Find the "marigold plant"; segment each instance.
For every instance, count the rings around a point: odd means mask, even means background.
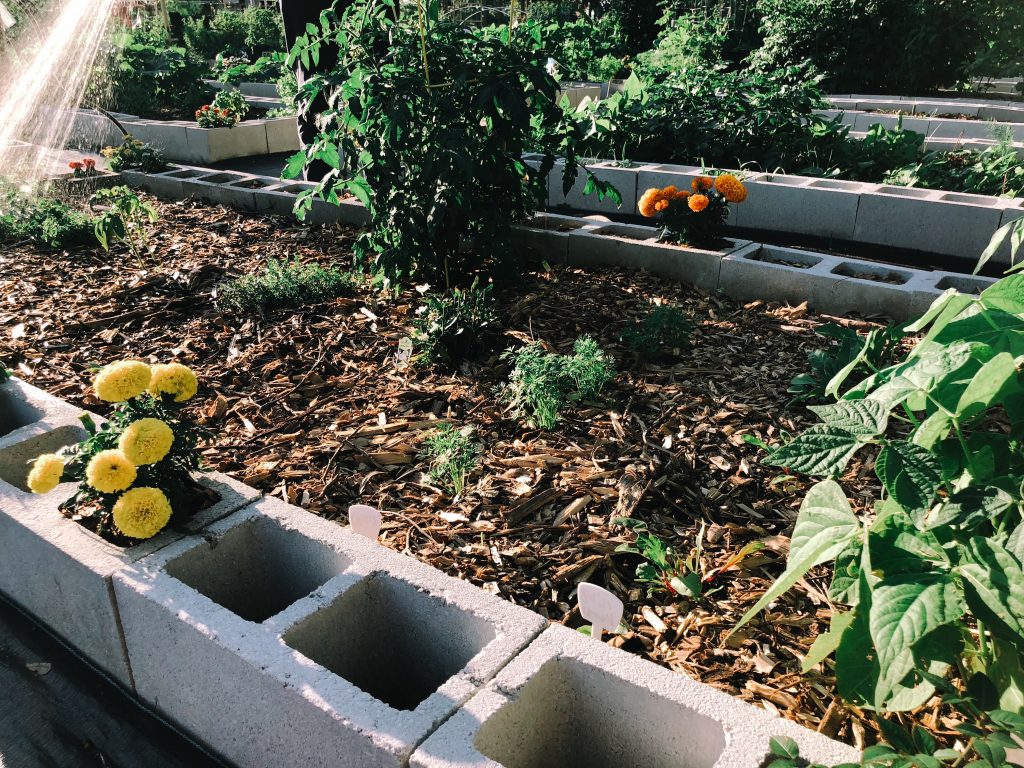
[[[638,204],[639,213],[646,218],[660,218],[664,228],[662,238],[667,241],[699,247],[716,247],[720,245],[729,209],[729,203],[739,204],[745,201],[748,193],[742,181],[734,174],[721,174],[715,177],[704,175],[696,177],[692,182],[690,191],[680,190],[674,186],[647,189]]]
[[[77,492],[61,506],[61,511],[114,543],[123,544],[153,537],[173,521],[184,520],[216,500],[196,480],[195,473],[200,469],[199,442],[208,436],[179,411],[198,392],[198,379],[193,371],[180,363],[151,365],[135,360],[121,360],[102,368],[93,380],[96,397],[114,405],[108,421],[99,427],[87,414],[81,418],[89,436],[79,445],[37,458],[29,472],[26,486],[35,494],[49,493],[63,480],[78,483]]]

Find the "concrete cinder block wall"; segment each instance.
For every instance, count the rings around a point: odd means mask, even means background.
[[[338,526],[275,500],[265,499],[206,529],[205,537],[178,541],[115,577],[115,589],[139,696],[232,761],[244,766],[291,765],[404,766],[415,748],[542,630],[543,618],[352,534]],[[152,653],[153,647],[174,647],[171,657]]]
[[[584,765],[599,768],[639,765],[655,768],[753,768],[768,758],[770,738],[789,735],[801,745],[801,757],[828,765],[859,761],[857,751],[734,699],[724,693],[559,626],[552,626],[412,755],[411,768],[544,768],[557,765]]]
[[[563,161],[557,161],[549,176],[548,203],[550,207],[568,206],[578,210],[586,210],[597,213],[622,213],[631,214],[636,212],[638,168],[620,166],[612,161],[597,161],[584,164],[596,177],[613,185],[621,196],[621,204],[607,197],[603,200],[598,200],[597,194],[583,195],[588,177],[581,167],[574,184],[566,195],[564,191],[563,174],[565,165]]]

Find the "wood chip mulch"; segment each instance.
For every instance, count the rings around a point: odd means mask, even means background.
[[[809,483],[761,465],[759,451],[742,440],[747,434],[771,443],[814,422],[805,408],[787,407],[790,378],[806,369],[807,352],[823,343],[812,330],[827,319],[798,308],[723,300],[646,274],[565,269],[525,274],[523,284],[500,294],[505,348],[536,338],[565,353],[579,334],[591,334],[616,356],[620,372],[601,402],[575,407],[552,433],[526,429],[504,414],[493,392],[509,372],[498,356],[456,372],[404,366],[397,355],[399,340],[408,335],[419,295],[413,290],[390,300],[367,287],[356,297],[261,318],[221,311],[214,298],[217,286],[234,275],[257,271],[270,256],[349,266],[355,229],[301,227],[281,219],[248,216],[221,208],[162,203],[145,269],[123,252],[48,253],[23,243],[0,251],[0,357],[23,378],[85,408],[105,410],[90,394],[91,368],[128,356],[163,361],[176,359],[195,368],[204,384],[195,413],[220,436],[204,453],[210,466],[325,517],[344,522],[348,504],[359,501],[386,509],[383,543],[573,628],[581,625],[573,590],[584,579],[606,586],[626,600],[629,631],[608,641],[851,744],[871,743],[876,735],[868,717],[837,702],[828,665],[802,675],[799,663],[830,618],[827,572],[806,579],[739,633],[728,632],[782,570],[795,514]],[[633,581],[638,557],[615,551],[634,534],[611,521],[620,515],[641,519],[685,556],[703,533],[701,567],[712,575],[704,598],[684,601],[664,592],[650,595]],[[417,452],[438,421],[475,425],[483,447],[482,464],[462,496],[454,500],[433,485]],[[659,364],[642,366],[632,361],[618,337],[656,301],[677,303],[698,323],[693,348]],[[869,465],[855,464],[843,484],[862,511],[876,495]],[[751,541],[765,547],[724,571],[717,571]],[[921,712],[917,719],[943,730],[935,712]]]

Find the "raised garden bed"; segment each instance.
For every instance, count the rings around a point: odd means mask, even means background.
[[[396,367],[395,352],[409,331],[418,295],[410,292],[388,302],[368,288],[335,303],[261,318],[222,312],[210,298],[215,287],[231,273],[255,271],[268,257],[316,259],[344,264],[350,257],[351,230],[299,228],[279,219],[246,217],[223,209],[163,204],[145,269],[123,264],[113,273],[106,254],[84,251],[69,259],[31,250],[0,254],[5,283],[0,320],[25,322],[24,335],[0,340],[0,356],[79,406],[96,407],[75,384],[93,361],[174,350],[209,383],[194,408],[219,436],[205,456],[218,469],[333,520],[356,500],[386,509],[383,543],[559,622],[580,626],[572,593],[582,579],[606,585],[626,601],[629,631],[610,642],[842,740],[873,739],[871,722],[834,700],[828,667],[801,676],[798,662],[831,615],[815,597],[823,582],[814,576],[728,642],[724,636],[780,570],[792,517],[807,484],[799,478],[780,484],[743,435],[774,441],[782,429],[794,434],[814,420],[800,408],[787,409],[789,379],[806,368],[806,353],[821,342],[812,333],[821,321],[804,307],[735,302],[641,273],[561,268],[524,274],[524,283],[502,293],[503,347],[537,337],[564,351],[580,333],[590,333],[614,354],[622,371],[602,401],[574,407],[556,431],[524,430],[496,405],[492,390],[508,373],[497,354],[457,372]],[[712,580],[715,591],[697,602],[648,595],[632,581],[637,558],[614,551],[631,536],[611,521],[622,513],[646,521],[657,534],[691,547],[703,525],[706,565],[719,568],[747,542],[763,542],[766,549]],[[481,472],[472,477],[468,492],[454,501],[434,487],[416,458],[420,444],[439,418],[476,425],[485,445]],[[649,310],[649,297],[675,303],[697,323],[692,349],[648,366],[637,365],[618,337]],[[868,501],[876,492],[856,462],[843,482],[854,497]],[[85,299],[79,286],[102,279],[106,292]],[[175,272],[158,268],[174,254]]]

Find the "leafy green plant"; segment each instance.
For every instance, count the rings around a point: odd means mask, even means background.
[[[433,364],[441,362],[452,364],[479,354],[486,347],[486,335],[497,321],[490,285],[480,288],[478,282],[474,282],[467,290],[457,288],[440,295],[429,295],[417,313],[414,323],[413,339],[419,350],[419,360],[424,363]]]
[[[1018,196],[1024,194],[1024,168],[1013,142],[1012,133],[999,135],[999,142],[981,151],[963,149],[947,152],[928,152],[919,162],[899,166],[885,179],[886,183],[930,189],[941,189],[973,194]]]
[[[808,356],[809,371],[796,376],[789,385],[788,392],[794,395],[796,401],[818,401],[837,396],[838,382],[834,388],[831,384],[840,376],[839,382],[851,385],[858,383],[869,375],[892,364],[901,347],[901,342],[905,335],[901,326],[890,324],[883,328],[870,330],[866,336],[862,336],[854,329],[830,323],[814,329],[816,334],[832,341],[826,348],[813,350]]]
[[[519,349],[506,351],[501,357],[514,365],[508,382],[499,389],[499,399],[508,407],[514,418],[541,429],[552,429],[558,424],[560,412],[572,401],[595,398],[614,376],[614,367],[611,360],[593,339],[583,336],[575,342],[573,355],[565,356],[547,352],[540,343],[531,343]]]
[[[436,431],[425,440],[420,456],[429,462],[429,474],[433,481],[439,484],[453,495],[460,495],[465,487],[467,477],[475,470],[479,463],[480,448],[473,440],[473,427],[459,429],[448,423],[439,425]]]
[[[160,48],[136,44],[112,48],[105,64],[100,65],[102,77],[95,78],[94,91],[87,96],[89,102],[103,104],[114,110],[154,119],[187,119],[201,106],[208,101],[211,91],[203,81],[206,71],[205,62],[181,48]],[[109,93],[104,93],[101,83],[109,83]]]
[[[651,533],[643,521],[630,518],[616,518],[613,523],[635,530],[635,539],[633,543],[620,545],[615,551],[639,555],[644,559],[636,568],[636,582],[648,585],[648,595],[665,592],[683,597],[698,598],[702,596],[704,589],[702,556],[703,525],[694,549],[686,556],[678,553],[657,536]]]
[[[205,105],[194,114],[200,128],[233,127],[245,118],[251,109],[244,95],[240,91],[233,88],[229,88],[218,92],[211,104]]]
[[[289,57],[289,67],[300,61],[307,71],[319,57],[324,42],[342,38],[339,63],[329,73],[313,75],[299,90],[301,111],[321,95],[344,109],[329,109],[319,115],[320,134],[307,148],[289,161],[285,176],[296,177],[309,164],[320,162],[331,168],[316,188],[297,196],[297,211],[303,216],[316,196],[335,204],[346,191],[368,206],[372,225],[355,246],[358,262],[368,262],[389,286],[416,278],[447,287],[468,283],[479,268],[488,265],[509,269],[516,253],[510,245],[511,225],[534,214],[556,156],[566,157],[564,183],[571,186],[579,170],[575,147],[581,131],[557,105],[558,84],[547,74],[538,29],[530,25],[478,31],[439,15],[439,4],[432,0],[419,11],[396,14],[397,0],[357,0],[339,4],[322,14],[320,25],[298,40]],[[589,175],[587,189],[621,199],[610,186]],[[521,157],[531,146],[545,156],[538,170],[525,163]]]
[[[52,249],[65,249],[93,244],[93,219],[86,214],[57,199],[38,195],[25,195],[18,192],[8,191],[0,202],[0,240],[31,240]]]
[[[4,383],[10,379],[12,374],[8,368],[0,361],[0,384]]]
[[[717,64],[722,61],[722,53],[727,37],[727,26],[721,20],[708,15],[694,13],[675,17],[662,32],[654,49],[637,55],[634,69],[643,77],[656,78],[666,73],[681,72],[691,68]]]
[[[219,300],[223,306],[242,312],[264,312],[285,308],[298,308],[324,302],[340,296],[351,295],[357,280],[352,275],[330,267],[324,267],[317,264],[302,264],[297,257],[292,261],[269,259],[265,267],[260,273],[243,276],[221,286],[219,290]]]
[[[115,172],[119,172],[123,170],[136,170],[146,173],[157,173],[165,170],[168,166],[161,151],[150,144],[141,141],[130,135],[126,135],[120,145],[116,147],[107,147],[102,150],[102,155],[107,158],[110,169]]]
[[[135,191],[125,185],[98,190],[90,199],[90,208],[99,214],[94,223],[94,231],[96,239],[104,250],[109,250],[112,242],[120,242],[127,245],[133,256],[141,263],[142,251],[148,239],[147,224],[159,221],[159,214],[152,204],[141,199]]]
[[[831,562],[835,569],[829,597],[850,609],[835,613],[830,631],[819,638],[804,664],[814,664],[834,653],[838,694],[855,705],[882,711],[907,711],[921,705],[936,692],[936,681],[955,673],[960,679],[985,681],[997,694],[999,706],[1018,710],[1024,700],[1024,672],[1019,649],[1024,646],[1024,522],[1022,518],[1024,391],[1017,361],[1024,355],[1024,274],[1012,274],[975,296],[946,291],[907,332],[925,334],[905,358],[875,373],[847,391],[836,404],[811,407],[823,422],[769,453],[766,463],[824,479],[808,492],[797,518],[786,571],[740,621],[741,627],[815,566]],[[883,494],[871,513],[855,514],[838,482],[853,456],[870,452]],[[835,392],[844,384],[840,374],[830,384]]]
[[[673,350],[689,348],[695,327],[693,321],[684,314],[678,307],[670,305],[660,305],[649,311],[642,320],[625,330],[622,335],[623,343],[641,360],[649,360],[656,359]]]

